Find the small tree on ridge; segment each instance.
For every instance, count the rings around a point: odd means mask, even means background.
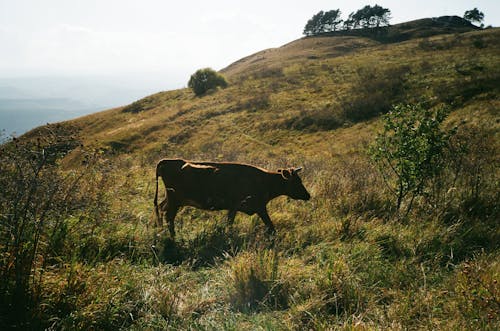
[[[341,13],[339,9],[335,9],[337,10],[332,10],[325,12],[322,21],[323,32],[335,31],[339,28],[338,27],[343,21],[340,17]]]
[[[373,6],[367,5],[356,12],[350,17],[354,22],[354,26],[360,25],[364,28],[378,27],[388,25],[390,18],[390,11],[388,8],[384,8],[378,5]]]
[[[484,13],[480,11],[476,8],[473,8],[475,9],[465,11],[464,15],[464,19],[465,19],[471,22],[476,22],[481,23],[484,19]]]

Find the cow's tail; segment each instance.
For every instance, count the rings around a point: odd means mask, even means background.
[[[156,226],[161,226],[162,221],[160,217],[158,206],[158,186],[159,168],[161,163],[158,163],[156,169],[156,188],[154,200],[154,204],[156,219]]]

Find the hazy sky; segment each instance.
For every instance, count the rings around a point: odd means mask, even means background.
[[[477,7],[485,13],[485,25],[500,26],[500,0],[466,1],[449,0],[389,1],[353,1],[293,0],[283,1],[261,0],[244,1],[222,0],[172,0],[0,0],[0,78],[36,75],[66,75],[137,76],[163,82],[170,87],[180,87],[185,86],[190,74],[202,66],[220,69],[241,58],[266,48],[277,47],[301,37],[304,25],[311,16],[320,10],[341,9],[343,17],[367,4],[388,7],[392,12],[392,24],[413,19],[446,15],[463,15],[465,10]]]

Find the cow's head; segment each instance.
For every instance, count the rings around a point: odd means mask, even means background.
[[[309,200],[311,196],[310,195],[304,186],[301,179],[298,174],[302,169],[300,166],[299,168],[279,169],[278,171],[281,175],[285,181],[285,194],[290,197],[294,199]]]

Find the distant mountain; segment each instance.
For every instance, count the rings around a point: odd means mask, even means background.
[[[100,110],[101,108],[83,103],[75,100],[64,98],[0,98],[0,128],[6,136],[13,134],[19,135],[34,127],[48,123],[57,122],[77,117]]]
[[[0,98],[66,98],[78,101],[95,106],[113,107],[128,104],[144,96],[161,90],[166,88],[165,83],[160,79],[151,77],[147,74],[124,75],[115,76],[37,76],[0,78]]]
[[[161,82],[149,82],[147,74],[142,76],[118,77],[70,77],[44,76],[0,78],[0,130],[4,130],[4,134],[9,135],[13,133],[19,135],[37,126],[52,122],[56,122],[70,119],[101,110],[131,103],[144,95],[150,94],[161,89]]]

